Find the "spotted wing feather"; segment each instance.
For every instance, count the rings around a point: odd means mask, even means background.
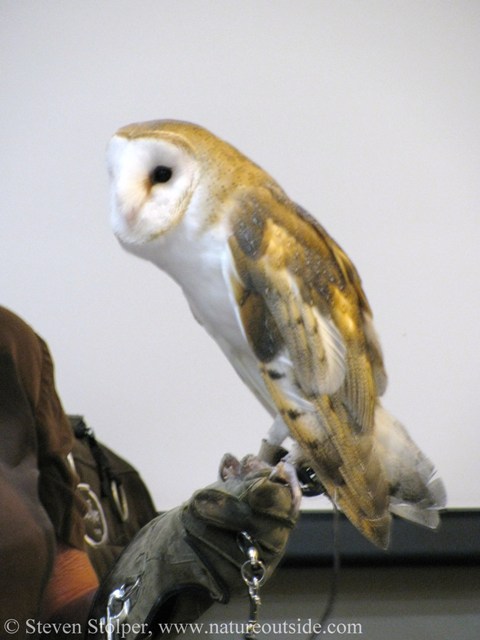
[[[229,243],[233,263],[231,282],[244,332],[257,358],[265,385],[278,411],[331,497],[366,536],[380,546],[387,546],[389,536],[388,485],[374,446],[373,425],[376,399],[385,382],[381,353],[370,326],[370,310],[355,270],[344,253],[314,220],[286,200],[265,189],[260,195],[257,189],[254,195],[246,193],[239,200],[232,216],[232,233]]]

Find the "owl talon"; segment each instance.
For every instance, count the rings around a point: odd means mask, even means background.
[[[292,500],[294,512],[297,513],[300,509],[300,505],[303,495],[295,467],[289,462],[283,460],[276,465],[270,474],[270,478],[276,481],[282,482],[288,485],[292,494]]]

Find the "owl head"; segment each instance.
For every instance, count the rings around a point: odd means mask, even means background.
[[[172,124],[165,121],[129,125],[120,129],[112,138],[107,148],[107,159],[111,185],[111,222],[113,230],[121,242],[127,244],[144,244],[161,236],[176,226],[182,219],[188,209],[201,173],[199,164],[194,147],[185,135]]]
[[[131,251],[145,255],[146,245],[153,243],[157,244],[179,227],[186,224],[192,229],[210,223],[216,212],[224,210],[223,206],[239,186],[243,187],[265,181],[265,173],[233,147],[198,125],[174,120],[161,120],[128,125],[118,130],[108,145],[107,158],[111,184],[111,223],[115,234],[125,248]]]

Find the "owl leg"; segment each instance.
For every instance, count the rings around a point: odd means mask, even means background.
[[[267,440],[270,444],[280,446],[289,435],[289,429],[280,415],[277,415],[269,430],[267,434]]]
[[[275,419],[267,434],[266,438],[262,440],[261,446],[258,455],[258,457],[273,466],[283,458],[288,452],[281,446],[285,439],[288,437],[289,433],[288,429],[281,417],[278,415]]]

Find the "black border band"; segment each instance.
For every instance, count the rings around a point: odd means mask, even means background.
[[[398,518],[393,522],[392,533],[389,549],[385,551],[379,549],[362,537],[343,515],[339,514],[338,543],[342,565],[375,565],[410,564],[427,565],[450,564],[480,564],[480,509],[465,510],[451,509],[442,512],[440,529],[433,531]],[[306,511],[301,514],[299,522],[292,533],[283,563],[284,566],[324,566],[332,564],[334,545],[334,516],[332,512]]]

